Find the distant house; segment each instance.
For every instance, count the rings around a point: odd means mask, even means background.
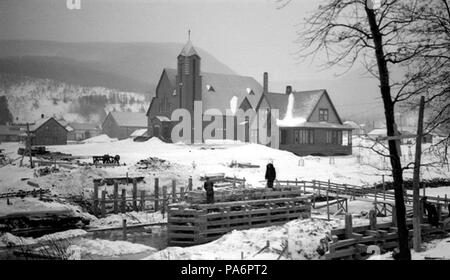
[[[379,137],[387,137],[387,129],[385,128],[376,128],[367,133],[367,135],[369,138],[376,139]]]
[[[97,124],[91,123],[81,123],[73,122],[68,124],[67,128],[69,132],[68,133],[68,140],[71,141],[80,141],[93,137],[100,135],[102,132],[101,128]]]
[[[21,138],[20,136],[22,132],[19,126],[1,125],[0,126],[0,142],[18,142],[22,139]]]
[[[362,135],[364,134],[364,130],[362,126],[353,121],[345,121],[344,124],[345,125],[349,126],[353,128],[353,135]]]
[[[127,112],[110,112],[105,119],[102,125],[102,133],[107,135],[111,138],[118,138],[119,140],[124,139],[130,137],[132,133],[139,129],[147,129],[147,118],[145,113]]]
[[[52,117],[48,118],[43,117],[30,126],[30,132],[32,135],[32,145],[40,145],[44,146],[51,145],[67,145],[67,135],[68,131],[63,125]]]

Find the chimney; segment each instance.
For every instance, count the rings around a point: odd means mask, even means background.
[[[44,114],[41,114],[41,119],[44,119],[45,115],[44,117]]]
[[[263,93],[268,93],[268,73],[266,72],[264,72],[263,79]]]
[[[287,87],[286,85],[286,94],[288,94],[292,93],[292,86],[288,85]]]

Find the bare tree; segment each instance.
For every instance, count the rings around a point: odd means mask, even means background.
[[[430,96],[427,100],[429,104],[441,96],[445,96],[448,89],[443,86],[441,93],[437,93],[437,88],[430,89],[428,86],[443,78],[440,64],[449,55],[441,51],[445,49],[441,40],[432,39],[433,35],[430,31],[436,24],[442,24],[448,29],[448,25],[441,22],[445,15],[429,19],[437,13],[431,8],[425,6],[432,3],[435,8],[447,4],[446,0],[413,1],[409,0],[325,0],[310,17],[306,19],[305,28],[298,32],[298,42],[300,43],[299,58],[314,58],[319,55],[326,58],[328,67],[345,65],[349,69],[356,63],[362,63],[370,73],[380,81],[380,92],[384,107],[384,112],[388,137],[398,134],[395,122],[395,105],[400,102],[404,102],[420,94],[430,92]],[[406,223],[406,215],[403,191],[403,172],[396,140],[388,140],[389,157],[391,165],[394,188],[399,239],[399,259],[411,259],[408,241],[408,231]],[[390,74],[394,70],[399,73],[403,73],[399,79]],[[419,65],[424,68],[419,71],[411,71]],[[283,8],[291,1],[280,1]],[[424,22],[428,23],[420,29],[415,28]],[[439,75],[433,75],[429,74],[438,69]],[[440,119],[441,123],[446,121],[447,116]]]

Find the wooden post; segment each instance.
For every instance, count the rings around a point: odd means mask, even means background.
[[[155,178],[154,193],[154,205],[155,211],[159,211],[159,178]]]
[[[29,152],[30,162],[30,168],[33,169],[34,167],[33,161],[32,158],[32,147],[31,134],[29,128],[29,123],[27,123],[27,139],[26,143],[28,152]]]
[[[176,203],[177,202],[176,193],[176,181],[174,178],[172,181],[172,203]]]
[[[129,181],[128,172],[126,172],[126,185],[128,186],[129,185]]]
[[[118,212],[118,198],[119,200],[118,193],[118,183],[116,180],[114,183],[114,187],[113,200],[114,198],[113,204],[114,214],[117,214]]]
[[[122,234],[123,240],[127,240],[127,220],[125,219],[123,219],[122,228]]]
[[[441,220],[442,210],[442,204],[438,203],[436,206],[437,213],[438,219],[439,222]]]
[[[303,181],[304,194],[305,193],[306,195],[306,181]]]
[[[330,220],[330,216],[329,201],[329,196],[330,184],[330,180],[328,180],[328,187],[326,192],[327,202],[327,218],[329,222]]]
[[[140,211],[145,211],[145,190],[141,190],[140,195]]]
[[[321,193],[321,182],[319,181],[318,183],[319,195],[320,197]]]
[[[137,202],[137,180],[135,179],[134,178],[132,182],[133,184],[132,196],[133,200],[133,211],[138,211]]]
[[[245,188],[246,183],[246,179],[244,176],[243,181],[243,186],[241,187]]]
[[[193,187],[192,177],[191,176],[188,180],[188,191],[192,191]]]
[[[122,189],[121,198],[122,199],[121,204],[121,211],[122,213],[126,213],[126,189]]]
[[[185,197],[184,191],[184,187],[180,187],[180,201],[184,201],[184,195]]]
[[[163,186],[162,191],[163,189],[163,195],[162,208],[161,212],[164,214],[166,210],[167,202],[167,186]]]
[[[352,215],[350,214],[346,214],[345,219],[345,238],[347,239],[351,239],[352,237],[353,232],[352,219]]]
[[[397,217],[396,206],[392,206],[392,222],[395,228],[396,226],[397,228]]]
[[[383,192],[383,201],[385,202],[386,200],[386,190],[385,179],[385,175],[382,175]],[[385,203],[384,205],[384,216],[387,216],[387,207]]]
[[[420,169],[422,149],[421,145],[422,143],[423,126],[424,108],[425,99],[422,95],[420,102],[419,115],[417,132],[416,143],[415,159],[413,177],[413,233],[413,246],[415,251],[418,252],[421,250],[421,229],[420,220],[419,216],[421,215],[420,210]]]
[[[106,192],[107,191],[103,190],[101,196],[101,216],[104,217],[106,216],[105,205],[106,196]]]
[[[376,228],[377,221],[376,212],[375,210],[370,210],[369,212],[370,228],[371,230],[375,230]]]
[[[96,217],[98,213],[98,183],[96,182],[94,182],[94,186],[93,201],[93,213]]]

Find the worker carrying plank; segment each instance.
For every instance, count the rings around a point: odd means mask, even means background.
[[[207,202],[209,204],[213,204],[214,202],[214,185],[212,181],[211,181],[209,177],[205,177],[206,180],[204,184],[204,188],[206,192]]]

